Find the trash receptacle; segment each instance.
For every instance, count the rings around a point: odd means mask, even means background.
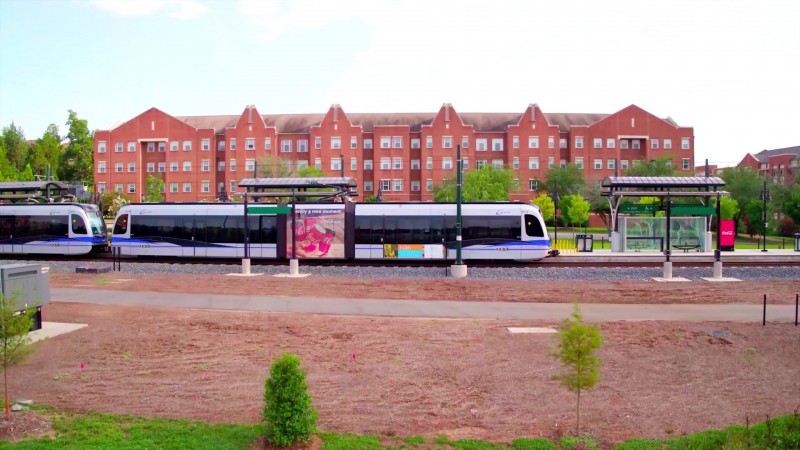
[[[800,252],[800,233],[795,233],[794,236],[794,251],[796,251]]]
[[[576,245],[578,252],[593,252],[593,235],[589,234],[576,234]]]

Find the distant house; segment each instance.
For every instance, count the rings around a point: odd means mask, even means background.
[[[740,167],[748,167],[754,170],[758,170],[761,175],[771,177],[774,182],[786,185],[791,185],[800,174],[800,145],[796,146],[770,150],[764,150],[754,154],[748,153],[737,166]]]

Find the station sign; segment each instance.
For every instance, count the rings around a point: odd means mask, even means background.
[[[676,205],[671,208],[671,215],[692,216],[707,216],[715,214],[715,209],[713,206],[695,205]]]
[[[659,211],[659,205],[651,204],[621,204],[618,211],[619,213],[636,214],[652,214]]]
[[[272,215],[291,214],[291,207],[285,206],[247,206],[247,213],[251,215]]]

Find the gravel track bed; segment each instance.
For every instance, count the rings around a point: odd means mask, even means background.
[[[546,267],[484,268],[473,267],[468,269],[468,278],[488,280],[593,280],[616,281],[643,281],[662,276],[661,267],[586,268]],[[301,261],[300,272],[324,277],[434,279],[449,276],[449,268],[439,267],[412,267],[402,266],[392,267],[322,266],[303,266]],[[123,261],[121,273],[146,274],[201,274],[206,273],[221,274],[240,272],[240,266],[234,265],[179,264],[171,263],[133,263],[127,264]],[[773,267],[723,267],[723,276],[747,280],[800,280],[800,267],[781,266]],[[110,263],[93,264],[77,261],[58,261],[33,260],[29,261],[0,261],[0,264],[47,264],[53,272],[74,273],[76,268],[88,266],[101,267],[111,267]],[[673,267],[673,277],[681,277],[694,280],[713,276],[713,268],[708,265],[695,267]],[[290,267],[286,266],[252,266],[252,273],[264,273],[268,275],[288,274]]]

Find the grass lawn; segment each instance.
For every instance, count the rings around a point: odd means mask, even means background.
[[[263,426],[257,425],[215,424],[181,420],[143,418],[96,413],[72,414],[36,405],[34,411],[52,418],[55,437],[26,440],[15,443],[0,441],[0,449],[117,449],[250,449],[263,432]],[[748,449],[781,449],[800,448],[800,414],[796,413],[747,427],[733,426],[723,430],[712,430],[663,441],[634,439],[613,447],[622,450],[668,450],[737,448]],[[385,437],[319,432],[323,450],[392,449],[490,450],[553,450],[610,448],[590,438],[563,437],[558,442],[540,438],[521,438],[508,443],[496,443],[480,440],[451,440],[443,436],[435,437],[412,436],[408,437]]]

